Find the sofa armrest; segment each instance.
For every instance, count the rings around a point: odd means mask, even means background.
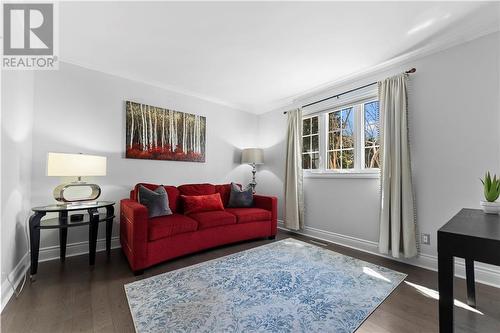
[[[277,204],[278,206],[278,201],[277,197],[272,196],[254,195],[254,203],[255,207],[267,210],[271,212],[271,232],[270,236],[275,236],[277,232],[277,221],[278,209]]]
[[[122,248],[128,259],[132,270],[137,271],[142,269],[146,266],[147,254],[148,230],[148,212],[147,208],[136,201],[129,199],[123,199],[120,203],[120,240]]]

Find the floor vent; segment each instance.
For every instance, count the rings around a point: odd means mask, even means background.
[[[313,240],[310,240],[308,241],[317,245],[318,245],[325,247],[329,245],[328,244]]]

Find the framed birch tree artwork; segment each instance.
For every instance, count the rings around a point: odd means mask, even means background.
[[[126,101],[126,158],[182,161],[205,162],[206,126],[206,118],[202,116],[172,110],[128,101]]]

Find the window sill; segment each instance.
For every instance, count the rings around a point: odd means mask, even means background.
[[[346,179],[346,178],[369,179],[380,179],[380,171],[375,171],[369,170],[371,171],[355,171],[343,172],[315,171],[317,172],[311,171],[303,171],[303,178],[341,178]]]

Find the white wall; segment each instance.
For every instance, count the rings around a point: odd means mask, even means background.
[[[101,199],[117,201],[116,213],[119,213],[119,200],[128,197],[130,189],[138,182],[149,182],[175,185],[205,182],[220,183],[233,181],[248,182],[251,175],[249,166],[239,164],[239,149],[255,146],[258,119],[255,115],[172,92],[156,87],[68,64],[62,63],[58,71],[40,71],[35,74],[35,111],[33,136],[32,189],[31,205],[44,205],[53,201],[52,190],[62,179],[46,176],[46,153],[53,151],[58,152],[89,153],[107,156],[108,160],[107,176],[92,179],[102,187]],[[206,116],[207,124],[206,163],[124,159],[125,139],[125,100],[130,100]],[[88,240],[88,229],[78,228],[68,232],[68,244]],[[59,244],[57,232],[43,231],[41,235],[41,248]],[[118,235],[118,219],[115,219],[114,235]],[[99,238],[104,238],[104,228],[100,228]]]
[[[411,76],[409,96],[409,120],[414,187],[416,194],[417,216],[419,231],[431,234],[431,245],[421,245],[422,254],[436,255],[436,231],[463,207],[479,208],[479,202],[482,198],[482,188],[479,180],[487,169],[500,174],[500,129],[499,81],[500,33],[495,33],[413,61],[408,62],[369,76],[358,79],[320,94],[326,96],[372,82],[413,67],[417,67],[417,73]],[[374,248],[378,239],[379,179],[321,179],[305,178],[304,183],[306,219],[306,226],[325,232],[319,233],[310,228],[309,233],[317,236],[329,235],[336,239],[336,234],[343,236],[348,245],[364,243]],[[258,175],[261,190],[278,195],[282,203],[283,189],[286,118],[281,109],[259,116],[259,143],[266,148],[266,164]],[[350,238],[360,241],[351,244]]]
[[[23,258],[27,253],[28,247],[25,236],[25,222],[29,215],[31,184],[31,168],[33,113],[34,73],[29,71],[2,71],[1,133],[1,264],[1,309],[12,294],[12,290],[7,280],[7,276],[15,285],[24,273],[22,265],[26,263]]]

